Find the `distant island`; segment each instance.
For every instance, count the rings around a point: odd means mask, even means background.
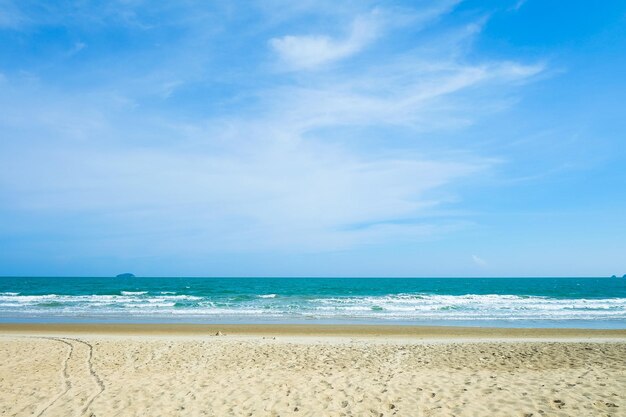
[[[134,274],[130,273],[124,273],[116,275],[116,278],[134,278],[135,276]]]

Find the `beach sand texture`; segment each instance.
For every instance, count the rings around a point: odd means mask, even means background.
[[[406,416],[626,416],[626,342],[606,341],[448,340],[336,337],[233,335],[219,337],[202,335],[170,336],[165,335],[49,334],[4,334],[0,338],[0,416]]]

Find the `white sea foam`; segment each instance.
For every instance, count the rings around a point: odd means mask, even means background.
[[[413,295],[401,294],[378,297],[353,297],[325,298],[314,300],[314,311],[304,313],[308,315],[335,316],[364,316],[358,312],[365,312],[365,317],[416,319],[446,319],[451,320],[494,319],[518,320],[523,319],[549,319],[554,320],[612,318],[626,318],[626,298],[604,299],[558,299],[543,297],[524,297],[509,295]]]
[[[617,320],[626,321],[626,298],[580,299],[562,299],[532,296],[496,295],[491,294],[483,295],[470,294],[464,295],[402,294],[377,296],[325,297],[314,299],[294,297],[278,297],[274,294],[262,294],[253,299],[238,300],[234,298],[214,299],[203,297],[162,292],[157,295],[149,295],[145,292],[124,291],[117,295],[21,295],[17,293],[0,293],[0,315],[59,315],[63,316],[82,315],[105,317],[113,314],[133,316],[182,317],[249,317],[268,318],[272,317],[293,318],[401,320],[406,321],[433,320],[504,320],[508,321],[527,320]]]

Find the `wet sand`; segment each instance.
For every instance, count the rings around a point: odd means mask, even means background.
[[[626,329],[526,328],[499,328],[477,327],[385,325],[325,325],[303,324],[144,324],[116,323],[112,324],[94,323],[83,324],[65,323],[0,323],[0,334],[23,333],[78,334],[119,334],[142,335],[212,335],[219,331],[233,335],[255,335],[334,336],[396,337],[425,338],[535,338],[548,339],[571,338],[581,339],[592,338],[616,338],[626,341]]]

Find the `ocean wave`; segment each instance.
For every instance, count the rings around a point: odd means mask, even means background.
[[[503,320],[507,321],[530,320],[626,320],[626,298],[552,298],[541,296],[526,296],[485,294],[446,295],[430,294],[393,294],[373,296],[318,297],[278,296],[272,293],[255,296],[204,296],[188,295],[162,291],[156,294],[150,294],[144,291],[120,291],[120,295],[111,294],[73,295],[48,294],[38,295],[24,295],[13,292],[0,293],[0,314],[7,316],[33,315],[90,316],[104,317],[115,314],[138,316],[212,318],[219,317],[232,317],[332,319],[361,319],[414,321],[433,320]]]

